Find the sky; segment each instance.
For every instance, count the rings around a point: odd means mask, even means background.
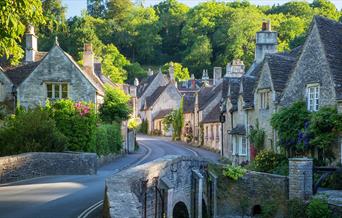
[[[78,16],[81,15],[81,11],[86,9],[86,0],[62,0],[63,4],[67,6],[68,9],[67,14],[68,17]],[[289,1],[290,0],[250,0],[251,3],[258,5],[266,5],[283,4]],[[208,0],[177,0],[182,3],[186,4],[191,7],[194,6],[199,3],[207,1]],[[154,5],[162,1],[163,0],[145,0],[144,6]],[[333,0],[331,1],[335,4],[337,8],[341,10],[342,8],[342,0]],[[232,0],[223,0],[221,1],[230,2],[234,0]],[[308,0],[308,2],[312,2],[312,0]]]

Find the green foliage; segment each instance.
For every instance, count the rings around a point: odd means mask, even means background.
[[[122,141],[121,130],[120,125],[116,123],[111,123],[113,124],[105,124],[98,127],[97,127],[92,139],[92,146],[93,152],[95,151],[100,155],[105,155],[109,154],[118,153],[121,151],[122,147]]]
[[[271,120],[271,124],[274,129],[277,130],[279,138],[279,144],[289,152],[289,156],[293,156],[297,154],[301,154],[305,153],[304,144],[299,144],[297,139],[298,137],[298,132],[304,130],[306,124],[310,118],[310,113],[307,111],[305,102],[295,102],[289,107],[281,109],[279,112],[273,114]]]
[[[332,217],[331,212],[328,205],[327,199],[323,198],[312,198],[306,209],[306,213],[308,218],[328,218]]]
[[[262,208],[261,217],[264,218],[271,218],[275,217],[275,216],[277,212],[278,207],[277,206],[274,202],[270,201],[267,201],[262,204]]]
[[[291,199],[293,200],[289,200],[288,205],[288,214],[289,218],[300,218],[298,217],[304,218],[306,217],[305,210],[306,205],[305,204],[301,199]]]
[[[56,126],[56,122],[51,118],[48,112],[42,108],[34,109],[18,113],[15,115],[13,115],[6,120],[4,127],[0,128],[0,156],[17,154],[19,153],[39,151],[64,151],[67,142],[67,138],[60,132]]]
[[[141,123],[141,122],[140,118],[130,118],[128,121],[128,125],[127,125],[129,129],[137,130],[139,126]]]
[[[139,132],[144,134],[148,134],[148,121],[147,120],[143,120],[140,126],[139,131]]]
[[[272,173],[276,168],[282,164],[282,162],[286,162],[287,160],[285,157],[272,151],[266,150],[267,149],[260,151],[256,156],[254,162],[254,166],[257,171]]]
[[[258,119],[256,122],[256,127],[250,130],[250,136],[249,134],[250,143],[253,144],[257,151],[257,152],[261,151],[264,147],[265,137],[265,131],[262,129],[260,129]]]
[[[174,120],[176,114],[176,110],[173,110],[172,112],[164,117],[162,122],[163,124],[163,130],[166,132],[168,132]]]
[[[312,114],[310,121],[309,131],[312,136],[310,140],[310,145],[313,147],[318,148],[320,152],[324,154],[322,162],[324,163],[328,160],[329,162],[333,161],[334,157],[333,153],[331,148],[336,141],[337,136],[339,131],[341,131],[342,127],[342,115],[338,113],[336,108],[323,107],[316,112]]]
[[[74,151],[87,151],[92,150],[91,140],[96,129],[96,125],[97,119],[93,105],[80,102],[76,103],[70,100],[63,99],[53,103],[52,105],[47,107],[47,110],[51,113],[51,117],[55,120],[57,128],[61,133],[67,137],[67,150]]]
[[[120,123],[122,122],[120,121],[127,120],[129,117],[130,112],[131,114],[131,109],[128,104],[130,97],[125,94],[122,90],[118,89],[114,89],[110,87],[106,87],[105,94],[104,103],[101,105],[99,110],[101,119],[106,122],[110,123],[114,121]]]
[[[181,138],[182,131],[184,123],[184,115],[183,110],[184,98],[182,97],[180,104],[180,105],[179,109],[175,111],[174,116],[173,123],[172,121],[173,131],[173,137],[172,135],[173,140],[180,140]]]
[[[167,74],[169,73],[168,71],[171,65],[174,67],[174,76],[176,80],[177,81],[181,81],[190,79],[190,74],[188,68],[184,67],[179,63],[173,62],[168,62],[170,63],[166,63],[162,68],[162,72]]]
[[[1,0],[0,3],[0,55],[1,57],[5,55],[8,59],[11,57],[11,64],[17,64],[23,56],[24,52],[21,46],[21,42],[26,29],[26,25],[31,24],[36,25],[44,23],[44,19],[42,9],[42,2],[39,0]]]
[[[326,180],[322,182],[321,187],[325,187],[337,190],[342,190],[342,185],[341,180],[342,182],[342,174],[340,173],[334,173],[336,172],[332,173],[327,179],[326,177]]]
[[[147,77],[147,72],[142,68],[140,64],[135,62],[136,63],[127,64],[129,65],[124,66],[124,68],[127,72],[127,80],[125,82],[129,84],[134,84],[134,81],[136,77],[140,82],[143,78]]]
[[[247,171],[245,170],[247,169],[245,169],[240,166],[227,165],[225,168],[224,166],[223,175],[235,181],[237,181],[237,180],[245,175]]]

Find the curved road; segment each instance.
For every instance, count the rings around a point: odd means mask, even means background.
[[[99,169],[97,175],[57,176],[51,176],[32,179],[0,186],[0,218],[58,218],[75,218],[82,214],[85,210],[103,199],[105,178],[125,168],[144,163],[154,160],[165,155],[171,155],[202,156],[217,162],[219,155],[215,153],[201,149],[188,146],[181,143],[171,141],[167,138],[144,136],[137,136],[138,143],[141,145],[139,151],[133,154],[126,155]],[[88,217],[98,217],[102,208],[100,207]]]

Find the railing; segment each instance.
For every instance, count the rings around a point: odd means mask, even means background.
[[[314,185],[313,189],[313,193],[316,194],[318,189],[323,181],[327,179],[332,173],[342,173],[342,167],[339,168],[335,167],[315,167],[314,170],[314,172],[323,174],[320,177]]]

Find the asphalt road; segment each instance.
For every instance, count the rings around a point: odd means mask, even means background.
[[[54,176],[42,177],[9,184],[0,186],[0,218],[76,218],[87,209],[103,199],[105,178],[125,168],[148,162],[156,159],[165,155],[171,155],[202,156],[215,161],[219,160],[219,155],[215,153],[201,149],[188,146],[181,143],[175,143],[166,138],[157,138],[146,136],[138,136],[138,142],[141,145],[139,151],[133,154],[126,155],[99,169],[97,175]],[[101,205],[97,209],[90,213],[88,217],[99,217],[101,213]]]

